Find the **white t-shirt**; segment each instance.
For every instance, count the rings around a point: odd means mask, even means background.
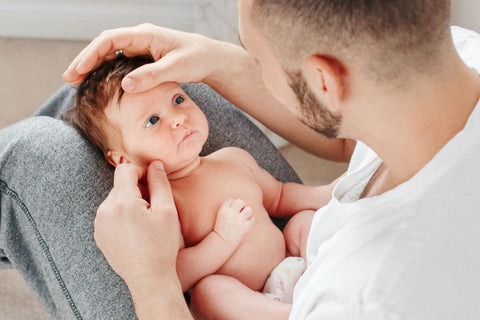
[[[465,128],[453,138],[410,180],[381,195],[357,200],[366,184],[381,163],[377,155],[364,144],[358,143],[352,158],[347,175],[339,182],[333,192],[333,197],[329,204],[318,211],[313,220],[307,247],[307,269],[295,288],[293,306],[289,319],[342,320],[379,319],[438,320],[442,319],[457,320],[480,319],[480,102],[470,116]],[[462,28],[452,28],[455,44],[462,57],[468,65],[480,71],[480,35]]]

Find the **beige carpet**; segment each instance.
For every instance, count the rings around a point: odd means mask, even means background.
[[[0,38],[0,84],[0,94],[2,101],[0,108],[0,128],[4,127],[30,116],[63,83],[61,75],[70,62],[84,46],[84,42],[4,39]],[[0,319],[11,320],[38,319],[38,320],[49,319],[36,299],[31,293],[15,270],[0,270]],[[328,183],[345,171],[346,165],[325,161],[314,157],[293,146],[286,146],[281,151],[307,185],[315,185]]]
[[[0,128],[29,116],[63,83],[62,74],[69,63],[84,46],[85,42],[78,42],[2,39],[0,37],[0,46],[1,50],[0,57],[0,97],[2,97],[2,104],[0,108]]]

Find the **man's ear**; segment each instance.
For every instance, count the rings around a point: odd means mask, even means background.
[[[124,154],[118,151],[113,151],[109,150],[108,152],[107,150],[106,157],[107,161],[115,167],[116,167],[120,164],[125,163],[131,163],[124,155]]]
[[[302,71],[305,78],[310,87],[320,101],[324,101],[332,111],[338,111],[341,99],[344,93],[345,77],[346,72],[344,67],[338,60],[320,55],[312,55],[305,60],[302,66]]]

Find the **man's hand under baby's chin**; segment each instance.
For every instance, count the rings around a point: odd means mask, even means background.
[[[161,164],[161,167],[164,168],[163,162],[159,160],[155,160],[151,162],[145,165],[146,166],[135,164],[130,164],[134,166],[135,166],[136,172],[137,170],[138,180],[138,187],[141,193],[143,199],[149,203],[150,203],[150,197],[148,185],[148,171],[153,162]]]
[[[134,170],[136,174],[136,183],[143,199],[148,202],[149,202],[149,195],[147,181],[147,176],[148,166],[144,167],[144,166],[139,165],[129,162],[125,162],[118,165],[117,170],[119,166],[127,166],[134,169]]]
[[[147,177],[148,167],[138,166],[139,165],[134,165],[136,168],[137,173],[139,178],[138,182],[138,186],[141,193],[143,199],[149,203],[150,203],[150,199],[149,195]]]

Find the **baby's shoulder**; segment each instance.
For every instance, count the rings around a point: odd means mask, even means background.
[[[211,160],[226,161],[230,163],[237,163],[240,165],[246,166],[250,168],[258,166],[255,160],[252,155],[245,150],[237,147],[226,147],[216,151],[208,156]]]
[[[209,155],[208,157],[220,159],[221,158],[227,158],[231,160],[236,160],[234,159],[242,160],[255,161],[253,157],[245,150],[237,147],[226,147],[221,149],[220,149]]]
[[[219,149],[211,154],[207,157],[218,158],[223,158],[242,159],[249,159],[254,160],[251,154],[247,151],[241,148],[233,147],[224,147],[226,148]]]

